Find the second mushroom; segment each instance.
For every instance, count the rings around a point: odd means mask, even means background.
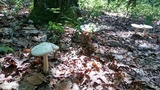
[[[143,34],[145,37],[146,33],[147,28],[148,29],[152,29],[153,27],[149,25],[142,24],[138,25],[140,24],[131,24],[131,26],[135,28],[135,35],[138,31],[138,29],[143,29]]]

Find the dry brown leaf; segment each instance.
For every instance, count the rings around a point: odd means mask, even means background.
[[[23,53],[30,53],[31,49],[25,49],[24,48]]]
[[[71,90],[72,84],[71,80],[70,79],[66,79],[60,82],[55,85],[55,89],[53,90]]]
[[[98,66],[96,61],[93,61],[92,65],[98,72],[100,68],[98,67],[100,66]]]
[[[43,63],[41,59],[41,57],[36,57],[36,59],[30,64],[33,66],[40,64],[42,65]]]
[[[112,70],[117,71],[118,70],[118,66],[116,64],[114,60],[113,62],[108,65],[108,68]]]
[[[26,80],[31,84],[36,85],[40,85],[45,79],[44,80],[44,75],[42,73],[38,73],[34,75],[29,77],[26,77]]]

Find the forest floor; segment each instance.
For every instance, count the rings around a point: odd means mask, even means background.
[[[145,22],[142,20],[134,20],[133,18],[124,16],[120,14],[110,13],[104,12],[100,14],[97,18],[87,18],[87,23],[84,25],[92,25],[95,31],[91,34],[92,33],[84,33],[80,35],[80,39],[76,38],[74,28],[65,27],[65,33],[61,35],[58,41],[57,45],[60,46],[60,49],[53,53],[49,54],[49,74],[43,74],[42,69],[43,61],[43,57],[34,57],[29,54],[31,48],[39,43],[47,40],[48,31],[43,27],[35,28],[33,24],[28,21],[26,23],[24,14],[25,14],[24,9],[23,13],[19,12],[16,17],[9,14],[5,17],[2,13],[0,16],[0,43],[6,44],[13,48],[16,51],[12,53],[0,53],[0,89],[5,90],[59,90],[159,90],[160,88],[160,26],[160,21],[153,21],[153,29],[147,31],[147,35],[143,35],[142,30],[139,30],[137,34],[135,34],[134,29],[131,25],[133,23],[142,24]],[[0,50],[3,51],[3,47]]]

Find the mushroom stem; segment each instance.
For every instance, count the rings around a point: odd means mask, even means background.
[[[43,60],[44,58],[43,65],[43,69],[44,73],[47,73],[49,69],[48,61],[48,57],[46,53],[44,56],[43,54]]]
[[[135,34],[137,34],[138,30],[138,28],[135,28]]]
[[[147,35],[146,30],[148,29],[144,28],[143,33],[144,36]]]

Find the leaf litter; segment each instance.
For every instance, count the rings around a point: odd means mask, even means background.
[[[49,62],[50,70],[48,75],[42,73],[42,57],[34,57],[29,54],[31,48],[35,45],[42,41],[46,41],[47,35],[43,30],[44,28],[39,29],[34,27],[32,23],[26,24],[21,21],[22,18],[17,20],[14,16],[10,15],[4,18],[0,18],[2,20],[5,22],[8,20],[12,21],[13,23],[4,23],[1,25],[2,29],[0,29],[0,42],[5,43],[13,48],[16,51],[12,54],[4,53],[0,56],[0,89],[7,90],[15,89],[16,90],[43,90],[41,89],[50,90],[118,90],[133,90],[131,89],[141,90],[145,89],[146,90],[156,90],[160,89],[159,79],[160,69],[160,53],[159,40],[160,32],[157,33],[157,26],[151,31],[149,30],[147,36],[142,36],[142,32],[138,32],[137,36],[134,33],[134,29],[129,25],[132,23],[143,23],[143,20],[137,21],[131,18],[127,18],[118,16],[114,16],[104,13],[103,13],[95,20],[92,18],[88,18],[87,21],[91,26],[84,25],[85,29],[91,27],[92,29],[96,28],[95,32],[92,33],[93,35],[86,33],[81,34],[81,38],[79,42],[75,42],[74,34],[75,32],[73,28],[66,27],[65,29],[66,31],[60,39],[60,43],[61,49],[55,53],[49,54]],[[23,12],[18,14],[23,15]],[[30,12],[24,12],[25,14]]]

